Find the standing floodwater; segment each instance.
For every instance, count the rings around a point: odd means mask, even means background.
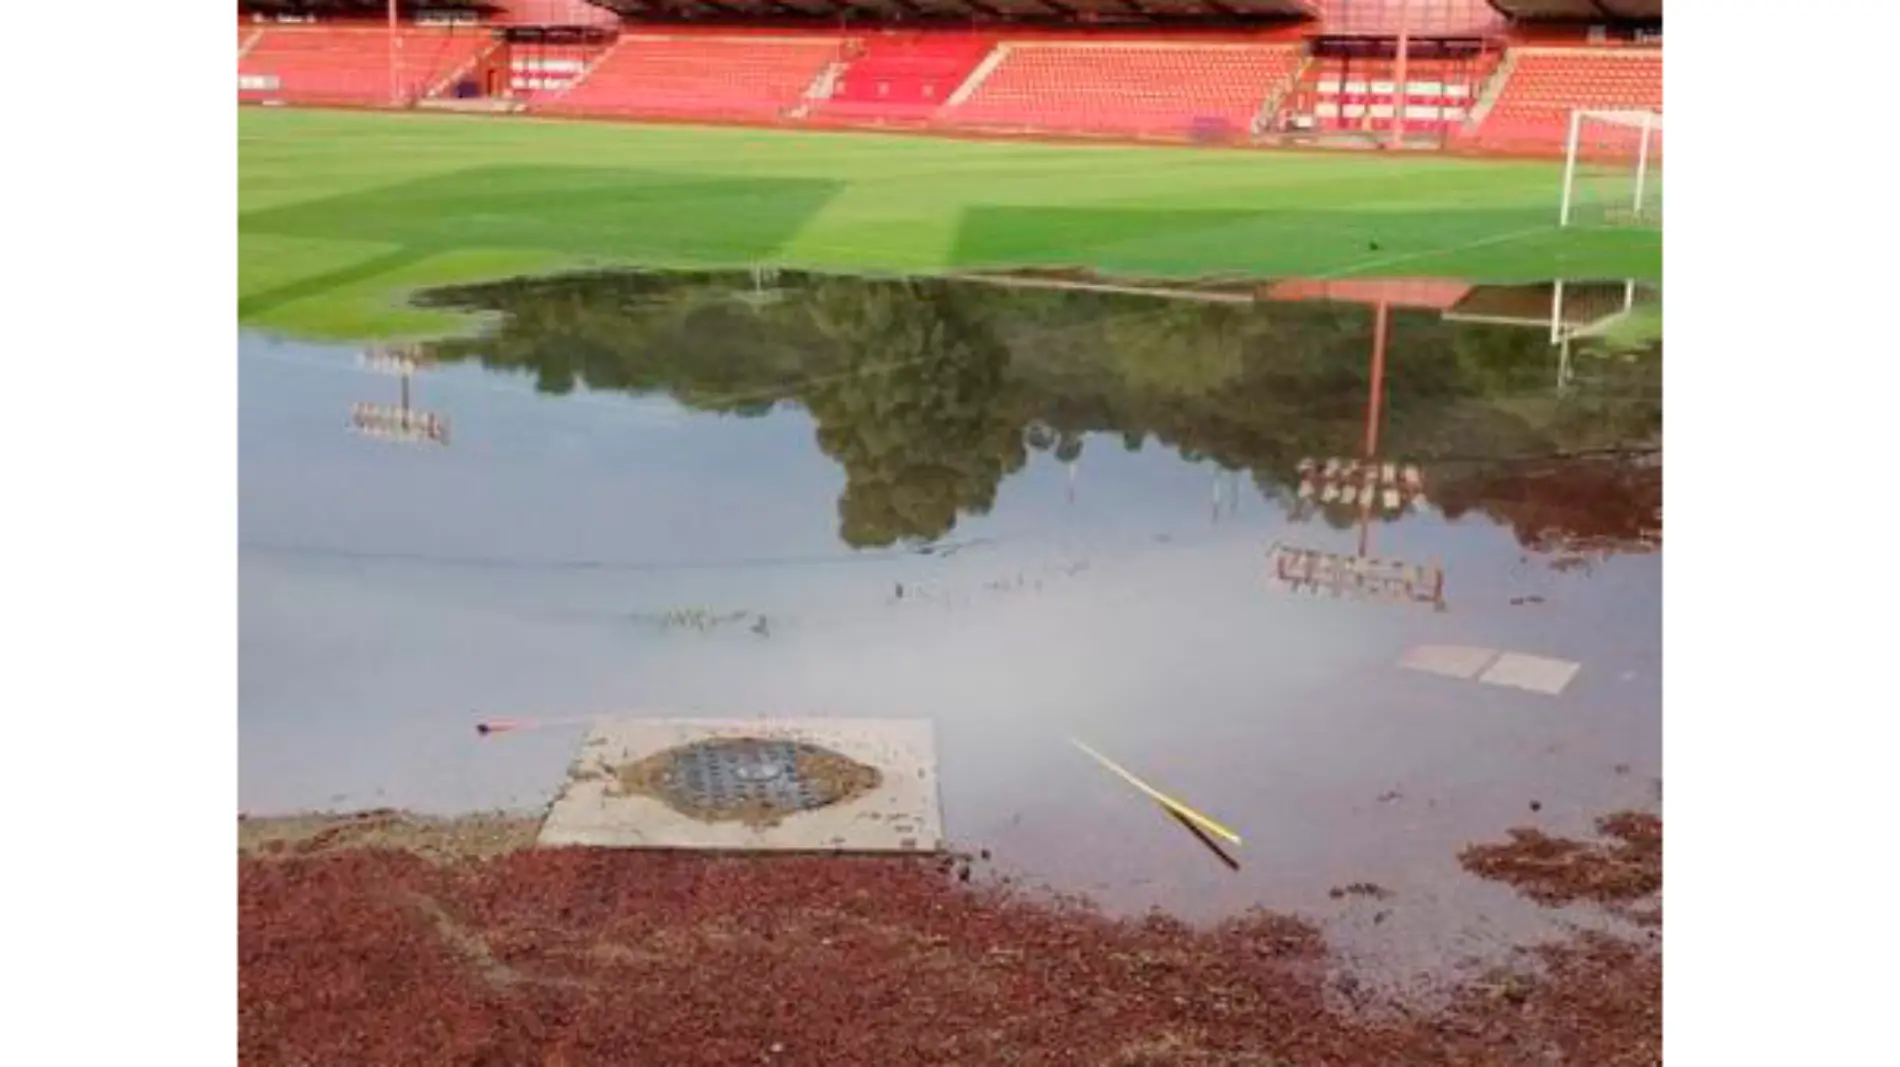
[[[930,718],[936,727],[946,829],[954,842],[991,849],[998,867],[1127,907],[1161,903],[1189,916],[1312,903],[1343,882],[1373,882],[1408,901],[1394,916],[1424,932],[1464,923],[1469,904],[1508,911],[1510,892],[1465,878],[1451,858],[1466,841],[1530,819],[1559,833],[1586,830],[1590,815],[1649,802],[1660,767],[1661,348],[1589,336],[1655,296],[1618,283],[1568,285],[1553,332],[1553,287],[1300,283],[1179,286],[1173,295],[1097,291],[1058,279],[920,280],[742,272],[720,275],[613,274],[498,284],[436,295],[436,301],[500,314],[479,337],[377,352],[241,337],[241,803],[250,813],[385,806],[444,812],[545,805],[572,760],[579,728],[476,735],[484,716],[560,719],[594,715]],[[1189,802],[1245,838],[1232,870],[1159,808],[1078,751],[1073,737]]]

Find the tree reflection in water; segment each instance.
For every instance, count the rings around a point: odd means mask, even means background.
[[[1184,457],[1246,475],[1262,495],[1293,510],[1302,459],[1354,453],[1363,435],[1375,314],[1364,304],[1316,302],[1219,302],[944,278],[865,278],[776,271],[768,294],[753,271],[715,273],[612,272],[522,280],[433,291],[426,303],[499,313],[492,331],[434,345],[435,358],[533,374],[539,390],[560,394],[576,387],[667,395],[689,409],[749,418],[794,403],[817,421],[817,444],[847,475],[838,504],[840,539],[857,548],[932,541],[949,536],[960,517],[988,512],[1003,479],[1023,468],[1030,451],[1049,454],[1075,472],[1091,435],[1111,435],[1132,451],[1152,440]],[[1660,539],[1661,343],[1633,353],[1576,347],[1576,383],[1558,390],[1547,331],[1449,320],[1429,310],[1392,309],[1379,429],[1385,453],[1427,466],[1431,501],[1451,518],[1477,511],[1507,525],[1534,551],[1564,551],[1564,545],[1639,551]],[[1361,521],[1356,508],[1313,508],[1326,524],[1346,530]]]

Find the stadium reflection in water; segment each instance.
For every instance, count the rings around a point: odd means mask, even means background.
[[[493,314],[489,330],[377,358],[246,334],[241,338],[241,798],[248,811],[387,805],[439,810],[537,806],[559,782],[576,738],[552,731],[482,744],[469,727],[481,715],[573,716],[600,713],[922,716],[936,721],[950,835],[1022,874],[1129,908],[1159,903],[1191,915],[1318,902],[1337,880],[1376,880],[1410,899],[1378,936],[1438,938],[1476,898],[1499,924],[1511,901],[1464,879],[1451,858],[1465,841],[1523,823],[1528,800],[1560,820],[1644,802],[1660,763],[1661,346],[1638,331],[1657,295],[1625,283],[1493,287],[1433,281],[1139,283],[1052,273],[927,280],[741,271],[722,274],[600,273],[436,291],[427,302]],[[1062,743],[1069,734],[1096,740],[1246,833],[1240,871],[1213,863],[1161,813],[1121,791]],[[1400,671],[1406,649],[1429,643],[1517,649],[1584,665],[1558,697]],[[386,392],[389,367],[426,380],[429,407],[366,427],[355,405]],[[680,619],[745,619],[748,625],[670,625]]]

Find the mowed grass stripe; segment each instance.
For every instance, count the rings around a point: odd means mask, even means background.
[[[1450,158],[971,142],[911,137],[347,112],[240,109],[240,321],[297,335],[369,338],[441,321],[400,305],[405,292],[481,268],[494,275],[609,265],[737,266],[758,262],[837,269],[928,271],[1013,265],[1074,265],[1127,274],[1344,274],[1389,261],[1406,274],[1436,273],[1492,281],[1536,281],[1556,277],[1660,279],[1661,241],[1655,232],[1556,230],[1557,165]]]

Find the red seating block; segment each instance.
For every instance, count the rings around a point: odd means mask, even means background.
[[[868,37],[847,47],[848,62],[830,95],[813,110],[818,117],[875,121],[917,121],[929,118],[938,111],[994,46],[990,38],[964,34],[896,34]]]
[[[842,61],[841,39],[832,37],[756,36],[739,37],[623,35],[581,84],[537,110],[563,113],[745,120],[775,119],[797,104],[826,64]]]
[[[944,113],[941,120],[957,126],[1142,136],[1189,136],[1197,123],[1212,120],[1242,132],[1249,129],[1266,99],[1288,83],[1300,66],[1301,49],[1294,45],[1193,43],[1047,43],[1010,44],[1006,55],[968,100]]]
[[[382,103],[391,99],[391,69],[389,39],[385,30],[353,27],[272,27],[265,29],[263,35],[239,61],[240,78],[276,78],[276,89],[248,88],[240,81],[240,99],[272,99],[316,103]],[[439,29],[405,27],[396,34],[396,82],[405,99],[419,98],[477,58],[494,41],[490,31],[477,27]]]
[[[1483,122],[1470,139],[1484,147],[1530,150],[1562,150],[1566,142],[1571,112],[1580,109],[1662,111],[1662,52],[1648,49],[1526,50],[1517,54],[1515,66]]]

